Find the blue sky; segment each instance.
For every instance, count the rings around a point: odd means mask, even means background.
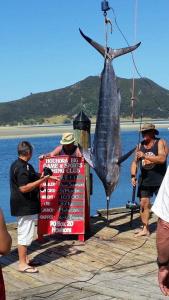
[[[19,99],[30,94],[62,88],[77,82],[91,75],[99,75],[103,67],[103,59],[80,35],[78,29],[79,27],[89,36],[98,42],[104,45],[105,41],[104,34],[104,22],[100,0],[0,0],[0,102]],[[142,76],[147,77],[163,87],[169,90],[169,28],[168,24],[169,18],[169,0],[109,0],[109,4],[114,8],[118,24],[130,44],[140,41],[143,42],[139,49],[135,51],[134,56],[136,64]],[[132,78],[133,74],[133,66],[130,54],[117,58],[113,63],[116,75],[125,78]],[[126,43],[115,25],[113,13],[109,10],[108,17],[112,20],[113,28],[113,33],[109,37],[109,43],[110,47],[115,48],[125,47]]]

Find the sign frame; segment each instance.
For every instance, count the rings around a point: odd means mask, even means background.
[[[86,199],[86,191],[85,168],[84,159],[83,157],[79,157],[64,155],[59,155],[57,156],[45,158],[39,161],[39,170],[41,174],[45,166],[51,169],[53,173],[52,178],[42,184],[40,188],[40,194],[41,212],[38,216],[38,240],[43,240],[43,235],[61,234],[65,235],[69,234],[78,235],[78,240],[83,241],[85,240],[85,229],[89,227],[89,216],[88,205]],[[54,177],[60,177],[59,181],[54,180]]]

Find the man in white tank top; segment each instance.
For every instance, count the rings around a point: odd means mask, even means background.
[[[157,259],[157,263],[159,268],[158,275],[158,279],[160,288],[162,292],[165,296],[169,295],[169,167],[168,167],[156,198],[153,206],[152,207],[152,211],[158,216],[157,229],[156,237],[157,253],[158,254]]]

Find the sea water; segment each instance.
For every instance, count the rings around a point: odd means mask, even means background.
[[[3,210],[5,217],[6,221],[9,222],[15,221],[15,218],[10,216],[10,199],[9,176],[9,171],[11,163],[17,158],[17,145],[23,138],[17,138],[13,139],[1,139],[0,142],[1,145],[0,150],[1,157],[0,168],[0,205]],[[130,167],[133,155],[121,164],[120,178],[117,186],[114,192],[112,193],[110,203],[110,207],[118,207],[125,206],[128,200],[131,200],[132,196],[132,190],[130,174]],[[38,172],[38,158],[40,154],[49,152],[55,148],[60,142],[61,136],[51,137],[33,137],[23,139],[30,142],[34,146],[33,156],[30,162]],[[105,192],[103,186],[101,182],[93,170],[91,170],[93,177],[93,193],[90,200],[90,214],[95,215],[98,209],[102,209],[106,208],[106,199]],[[122,150],[123,154],[127,152],[133,148],[138,142],[138,131],[134,131],[122,130],[121,134]],[[160,129],[160,137],[165,138],[169,144],[169,133],[168,129]]]

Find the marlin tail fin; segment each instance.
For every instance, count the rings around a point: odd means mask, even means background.
[[[100,53],[105,57],[111,60],[117,57],[122,55],[133,51],[140,46],[141,42],[133,46],[131,46],[123,48],[117,49],[113,49],[108,47],[106,48],[96,42],[87,36],[79,29],[80,32],[84,39],[89,43]]]

